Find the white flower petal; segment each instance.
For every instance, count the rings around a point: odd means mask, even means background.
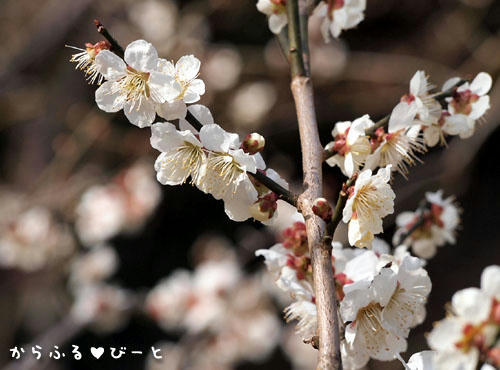
[[[200,69],[201,63],[197,58],[192,55],[188,55],[181,57],[178,61],[175,66],[178,78],[182,81],[191,81],[197,77]]]
[[[100,73],[108,80],[114,80],[118,79],[126,74],[126,65],[124,61],[114,53],[107,50],[101,50],[96,57],[95,60],[96,65]]]
[[[187,112],[186,104],[181,100],[176,100],[171,103],[167,102],[163,103],[156,106],[156,110],[158,115],[168,120],[181,119],[183,122]],[[181,127],[180,126],[181,130],[185,130],[185,127]]]
[[[200,131],[200,137],[201,141],[206,148],[213,151],[220,152],[227,152],[231,148],[239,147],[239,138],[237,134],[229,133],[222,129],[219,125],[215,124],[210,124],[202,127]]]
[[[275,34],[279,34],[284,27],[285,27],[288,22],[287,16],[286,13],[282,13],[278,14],[272,14],[269,16],[268,23],[270,30]]]
[[[153,71],[150,75],[148,82],[151,92],[151,97],[155,102],[159,103],[163,103],[167,101],[172,101],[180,94],[182,89],[179,83],[175,79],[175,78],[164,73]]]
[[[158,62],[158,55],[156,50],[152,44],[144,40],[136,40],[128,45],[125,51],[124,59],[127,64],[138,71],[143,72],[151,72],[156,70]]]
[[[97,104],[100,109],[106,112],[111,113],[116,112],[122,109],[124,105],[125,101],[123,97],[119,92],[113,93],[113,85],[117,82],[111,81],[107,81],[100,86],[95,92],[95,99]]]
[[[123,109],[126,116],[131,123],[141,128],[143,128],[151,125],[155,119],[156,115],[155,107],[153,103],[149,100],[143,100],[140,105],[134,102],[125,102]]]
[[[488,73],[482,72],[481,71],[474,79],[470,85],[470,90],[474,93],[480,96],[484,95],[490,91],[492,84],[492,78]]]

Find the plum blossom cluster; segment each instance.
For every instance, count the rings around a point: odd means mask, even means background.
[[[410,329],[421,323],[425,317],[425,304],[432,285],[423,266],[423,260],[410,256],[404,247],[397,248],[393,255],[389,254],[389,246],[380,239],[374,239],[372,250],[354,249],[345,249],[338,243],[333,244],[332,268],[334,272],[337,298],[340,302],[340,316],[345,327],[345,338],[341,344],[343,367],[347,369],[359,369],[366,365],[370,358],[386,361],[393,360],[406,350],[406,342]],[[314,342],[313,338],[317,335],[317,313],[314,293],[312,287],[312,272],[305,231],[305,225],[301,222],[296,222],[293,226],[285,230],[282,243],[277,244],[267,250],[257,250],[256,255],[264,257],[266,265],[275,280],[278,287],[290,295],[293,301],[285,310],[286,320],[298,320],[296,331],[305,342]]]
[[[273,217],[277,208],[277,196],[250,175],[259,171],[287,189],[288,185],[273,169],[267,169],[264,161],[259,153],[263,148],[265,142],[261,135],[255,134],[249,134],[242,143],[237,134],[227,132],[214,122],[212,115],[207,107],[200,105],[189,106],[189,111],[202,125],[201,130],[197,130],[186,121],[181,119],[179,125],[179,130],[170,122],[157,123],[152,126],[151,146],[161,152],[155,163],[158,181],[163,184],[170,185],[179,185],[188,181],[202,191],[224,201],[226,214],[234,221],[243,221],[251,217],[263,221],[267,221]]]
[[[20,209],[4,214],[0,226],[0,265],[5,268],[14,268],[29,272],[37,271],[67,259],[73,252],[75,248],[75,242],[68,225],[59,221],[53,212],[43,206],[37,206],[22,210],[23,202],[19,201]]]
[[[462,80],[458,77],[451,78],[444,83],[442,88],[445,98],[440,102],[435,98],[440,95],[430,93],[433,87],[424,71],[417,71],[410,83],[410,92],[402,97],[400,103],[394,108],[389,123],[398,127],[403,126],[412,126],[416,125],[422,129],[425,145],[432,147],[439,143],[445,144],[445,136],[458,135],[462,138],[470,137],[475,131],[476,122],[482,118],[490,106],[488,93],[492,85],[492,77],[487,73],[481,72],[470,83]]]
[[[242,360],[253,361],[266,358],[276,346],[280,336],[280,323],[273,310],[259,275],[246,275],[237,262],[235,254],[223,246],[217,257],[213,256],[199,263],[194,271],[178,270],[160,282],[148,294],[145,304],[145,310],[163,329],[171,333],[180,332],[190,337],[195,347],[190,350],[182,347],[182,340],[177,344],[165,344],[170,352],[178,353],[180,361],[188,361],[194,364],[192,368],[233,368],[234,364]],[[173,357],[168,357],[163,364],[153,360],[150,365],[151,369],[163,369],[178,368],[172,365]]]
[[[119,329],[127,323],[133,304],[133,293],[108,281],[119,268],[119,258],[114,248],[108,245],[100,244],[87,251],[82,251],[73,257],[70,266],[68,280],[69,287],[74,297],[73,304],[70,311],[71,318],[79,325],[88,327],[97,332],[111,332]]]
[[[453,296],[447,317],[436,324],[427,337],[428,343],[432,350],[414,354],[410,359],[406,367],[412,370],[473,370],[478,368],[478,364],[482,364],[481,370],[492,370],[500,367],[500,341],[498,337],[500,330],[500,266],[492,265],[484,269],[481,278],[481,288],[469,288],[458,291]]]
[[[205,92],[204,82],[198,78],[201,62],[192,55],[183,56],[175,63],[158,57],[158,53],[153,45],[143,40],[137,40],[128,45],[124,52],[124,60],[109,50],[109,45],[97,43],[95,47],[90,47],[78,54],[73,55],[71,60],[77,62],[77,68],[83,69],[85,73],[89,75],[92,82],[96,80],[100,82],[107,80],[96,90],[95,97],[98,107],[107,112],[117,112],[123,109],[125,115],[131,123],[141,128],[149,126],[153,123],[157,114],[166,119],[176,119],[186,117],[186,104],[197,102]]]
[[[85,245],[90,247],[103,243],[122,232],[133,232],[139,230],[153,212],[161,199],[161,193],[160,188],[154,178],[153,172],[148,166],[142,163],[137,163],[118,174],[108,183],[103,185],[93,185],[84,192],[76,209],[75,228],[81,242]]]
[[[338,38],[343,30],[351,29],[357,26],[364,18],[364,13],[366,6],[366,0],[321,0],[313,12],[314,15],[322,19],[321,30],[325,42],[329,41],[331,37]],[[286,6],[286,0],[258,0],[256,5],[258,10],[267,16],[269,28],[274,34],[279,34],[288,22]]]
[[[185,105],[198,101],[205,91],[204,82],[199,78],[200,61],[193,56],[184,56],[175,64],[159,57],[155,48],[143,39],[132,42],[125,50],[124,61],[108,49],[100,49],[89,63],[108,80],[96,90],[96,101],[99,107],[107,112],[114,112],[123,109],[130,122],[140,127],[151,126],[157,114],[165,119],[178,122],[177,126],[172,122],[159,122],[152,125],[151,146],[161,152],[155,163],[158,181],[165,185],[179,185],[188,181],[202,191],[224,201],[226,214],[234,221],[243,221],[251,217],[264,223],[273,218],[276,212],[278,196],[250,175],[260,172],[287,190],[289,185],[273,170],[267,167],[259,152],[263,150],[266,140],[260,135],[255,133],[248,135],[242,142],[237,134],[227,132],[215,122],[209,109],[201,104]],[[108,227],[103,227],[99,221],[90,225],[77,223],[78,229],[83,229],[83,240],[87,243],[96,243],[115,235],[124,225],[121,196],[115,187],[98,188],[90,189],[78,211],[84,214],[100,211],[90,205],[105,202],[108,208],[115,209],[105,221]],[[191,124],[193,118],[200,127],[195,127]],[[89,221],[93,217],[82,217]],[[187,114],[192,118],[188,123]],[[111,235],[98,235],[103,232]]]
[[[428,147],[433,147],[440,141],[444,144],[446,135],[458,135],[462,138],[467,138],[474,133],[476,122],[481,119],[489,108],[489,98],[487,94],[492,84],[491,76],[484,72],[479,73],[471,83],[462,81],[458,77],[448,80],[443,86],[441,92],[431,93],[432,87],[424,71],[417,71],[410,82],[410,91],[401,98],[401,102],[396,105],[388,118],[380,122],[388,125],[375,124],[367,114],[353,121],[338,122],[332,131],[333,140],[325,148],[330,155],[326,162],[331,166],[338,166],[346,176],[351,177],[359,168],[373,169],[392,165],[392,171],[397,171],[406,177],[409,171],[409,167],[421,161],[418,155],[424,153]]]
[[[429,192],[425,194],[425,200],[422,205],[414,212],[403,212],[398,215],[396,219],[396,224],[398,228],[394,235],[393,240],[394,245],[404,244],[411,247],[414,254],[422,258],[428,259],[432,257],[436,254],[437,248],[447,244],[455,244],[456,240],[455,236],[457,228],[460,223],[460,210],[454,200],[453,196],[444,199],[442,190],[435,192]]]

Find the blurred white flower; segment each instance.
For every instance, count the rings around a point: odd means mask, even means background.
[[[95,284],[111,276],[117,269],[119,261],[115,250],[111,246],[102,245],[94,248],[90,251],[75,258],[71,266],[70,271],[69,281],[73,288],[83,287],[82,286]]]
[[[454,197],[449,197],[443,200],[443,191],[441,190],[434,193],[430,192],[426,193],[426,200],[429,206],[424,209],[419,209],[414,212],[404,212],[398,215],[396,219],[396,224],[398,228],[393,237],[393,242],[396,246],[401,243],[412,247],[413,252],[419,257],[428,259],[434,256],[438,247],[445,245],[446,243],[455,244],[456,241],[455,236],[457,227],[460,223],[459,210],[454,201]],[[404,234],[406,236],[405,240],[400,240]],[[409,235],[406,234],[413,229]]]
[[[380,168],[376,175],[372,175],[372,170],[365,170],[361,172],[356,181],[354,186],[349,189],[350,194],[343,211],[343,221],[348,224],[348,233],[349,243],[358,247],[366,247],[370,246],[375,234],[383,232],[382,223],[382,218],[389,214],[393,213],[393,209],[395,194],[388,183],[391,176],[391,168],[390,165],[384,168]]]
[[[170,0],[164,0],[160,1],[156,0],[148,0],[135,3],[129,8],[129,17],[139,28],[141,33],[147,38],[162,45],[175,35],[177,29],[178,11],[177,7],[174,1]]]
[[[351,177],[360,167],[365,161],[368,155],[371,154],[371,145],[369,139],[365,134],[366,129],[374,125],[367,114],[351,122],[348,121],[336,123],[332,133],[334,141],[326,145],[325,150],[333,150],[336,154],[330,157],[325,161],[331,166],[338,166],[347,177]]]
[[[66,226],[56,221],[54,217],[48,209],[41,207],[34,207],[21,213],[13,215],[9,213],[2,222],[2,229],[0,235],[0,265],[7,268],[18,268],[30,272],[44,268],[49,264],[68,256],[74,249],[74,241],[70,231]]]
[[[196,303],[197,298],[193,291],[193,283],[191,274],[187,271],[183,270],[178,270],[173,272],[170,276],[159,283],[149,292],[146,301],[146,310],[164,329],[168,330],[182,327],[184,316],[189,309]]]
[[[466,82],[457,87],[452,97],[446,99],[448,103],[448,111],[451,115],[445,118],[448,129],[458,133],[461,138],[468,138],[474,133],[476,121],[481,118],[490,107],[490,98],[487,94],[491,88],[492,84],[492,77],[487,73],[481,71],[470,84]],[[445,82],[442,89],[445,91],[451,88],[459,82],[461,78],[455,77]]]
[[[208,60],[203,66],[203,74],[206,78],[207,83],[210,88],[216,90],[227,90],[235,86],[240,76],[242,69],[242,59],[237,49],[233,47],[224,47],[215,50]]]
[[[274,85],[268,82],[254,82],[245,84],[238,89],[229,103],[229,114],[233,122],[245,127],[252,126],[261,122],[270,111],[277,99],[277,94]]]
[[[108,332],[116,330],[122,327],[128,319],[128,312],[131,307],[132,298],[128,292],[116,286],[101,284],[85,286],[75,291],[76,297],[71,312],[72,317],[78,322],[86,325],[90,325],[93,330],[100,332]]]
[[[313,14],[323,19],[321,27],[321,31],[325,42],[329,41],[331,36],[336,38],[339,37],[342,31],[356,27],[364,18],[364,13],[366,6],[366,0],[322,0],[315,9]]]
[[[310,344],[305,344],[302,339],[298,336],[291,330],[286,330],[284,336],[283,336],[281,345],[283,349],[292,363],[294,370],[306,370],[311,369],[316,367],[317,361],[317,350],[313,348]]]
[[[268,16],[268,22],[270,30],[275,34],[279,34],[281,31],[288,23],[286,5],[286,0],[258,0],[256,5],[258,10]]]
[[[117,185],[94,185],[87,190],[83,195],[76,209],[77,218],[75,225],[76,230],[81,241],[88,246],[96,245],[113,237],[119,233],[125,223],[126,215],[125,197],[123,193]]]
[[[122,109],[130,122],[139,127],[150,126],[155,118],[158,104],[173,100],[180,94],[184,87],[177,82],[174,76],[166,73],[159,68],[160,61],[156,50],[153,45],[143,40],[137,40],[128,45],[125,51],[124,61],[115,54],[107,50],[101,51],[95,59],[95,63],[107,81],[98,88],[95,93],[96,102],[99,108],[107,112],[116,112]]]

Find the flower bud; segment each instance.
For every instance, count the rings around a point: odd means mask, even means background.
[[[241,145],[241,147],[244,151],[246,153],[251,154],[255,154],[263,150],[265,145],[265,138],[261,135],[257,133],[251,133],[246,136]]]
[[[277,203],[278,197],[273,191],[260,198],[250,207],[250,212],[253,218],[257,220],[262,222],[267,221],[273,217],[275,212],[277,208]]]
[[[332,219],[333,213],[332,207],[330,205],[328,201],[324,198],[317,198],[314,202],[312,208],[314,214],[321,218],[326,222],[328,222]]]

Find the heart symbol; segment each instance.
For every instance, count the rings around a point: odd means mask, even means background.
[[[99,348],[93,347],[91,347],[91,354],[97,359],[99,359],[102,355],[104,352],[104,348],[102,347],[97,347]]]

